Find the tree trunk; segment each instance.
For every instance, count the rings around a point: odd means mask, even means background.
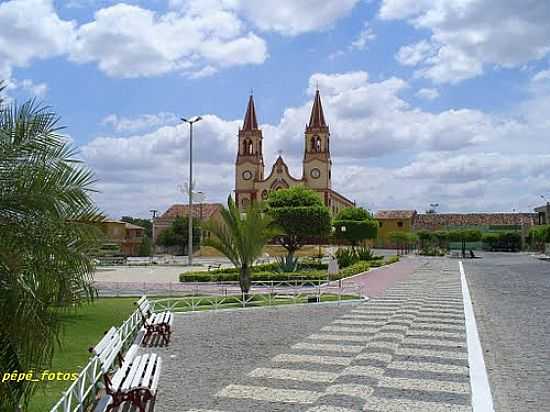
[[[251,273],[250,268],[246,265],[245,265],[241,267],[240,272],[240,279],[239,277],[241,291],[245,296],[246,300],[248,297],[251,285]]]

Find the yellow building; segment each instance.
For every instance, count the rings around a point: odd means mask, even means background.
[[[383,248],[392,248],[396,246],[390,239],[390,234],[393,232],[410,232],[412,231],[417,212],[414,210],[380,210],[375,214],[375,218],[378,220],[379,224],[378,234],[376,242],[376,247]]]
[[[355,203],[332,189],[331,181],[330,132],[324,116],[320,94],[317,89],[312,109],[309,122],[305,129],[304,142],[304,152],[302,178],[296,178],[290,175],[288,167],[281,156],[278,157],[268,176],[264,177],[264,167],[262,143],[263,139],[262,131],[258,126],[253,96],[250,97],[243,125],[238,134],[238,150],[236,162],[235,189],[235,197],[237,205],[241,208],[245,208],[253,201],[266,199],[271,191],[302,185],[317,192],[327,207],[335,214],[345,207],[353,207]]]

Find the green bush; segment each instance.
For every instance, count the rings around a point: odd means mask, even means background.
[[[371,260],[376,259],[376,256],[375,256],[373,251],[367,247],[360,247],[355,249],[356,257],[357,255],[358,260],[368,261]]]
[[[356,274],[364,272],[369,270],[371,266],[371,263],[367,261],[359,261],[351,265],[340,270],[339,274],[339,278],[342,278],[352,276]]]
[[[298,280],[325,280],[327,276],[326,271],[317,271],[311,270],[309,271],[302,271],[290,273],[282,273],[274,271],[270,271],[252,272],[251,277],[252,281],[275,281]],[[185,272],[180,274],[179,278],[181,282],[234,282],[239,280],[239,273],[225,273],[203,272]]]
[[[484,248],[493,251],[517,251],[521,250],[522,242],[521,234],[518,232],[501,232],[499,233],[491,232],[489,233],[484,233],[482,237],[483,244]]]
[[[399,256],[389,256],[386,260],[385,264],[389,265],[390,264],[397,262],[401,259],[400,258]]]
[[[320,260],[308,258],[304,258],[299,262],[299,266],[300,270],[322,270],[326,271],[328,268],[328,264],[324,263],[323,264]]]
[[[337,260],[338,264],[340,268],[344,268],[349,266],[353,264],[359,260],[356,254],[353,249],[349,248],[339,248],[336,252],[335,256]]]

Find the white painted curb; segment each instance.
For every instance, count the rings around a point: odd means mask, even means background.
[[[472,406],[473,412],[494,412],[493,402],[481,345],[471,299],[462,261],[459,261],[459,266],[461,278],[467,340],[468,355],[470,371],[470,379],[472,395]]]

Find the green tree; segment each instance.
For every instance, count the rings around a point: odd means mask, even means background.
[[[376,239],[379,224],[365,208],[355,207],[350,207],[340,211],[334,220],[335,232],[337,238],[346,240],[350,242],[353,250],[359,242],[369,239]]]
[[[205,245],[215,248],[227,257],[235,267],[240,268],[240,287],[243,294],[248,295],[251,284],[251,268],[253,264],[262,254],[263,248],[269,240],[279,233],[273,228],[272,219],[269,215],[262,213],[261,207],[254,203],[247,208],[245,213],[241,213],[230,195],[227,202],[228,207],[221,210],[222,222],[211,219],[201,225],[204,230],[210,232],[210,238],[205,241]]]
[[[95,292],[91,284],[94,267],[91,252],[99,246],[100,233],[93,223],[103,219],[90,197],[94,180],[92,173],[75,158],[76,154],[60,131],[58,117],[49,109],[31,101],[21,105],[14,104],[0,110],[0,288],[0,368],[1,372],[39,370],[49,368],[60,338],[62,316],[76,304],[93,299]],[[0,410],[15,411],[19,405],[26,411],[30,397],[37,385],[27,381],[11,381],[0,384]]]
[[[158,243],[163,246],[181,246],[183,254],[187,253],[188,239],[188,218],[179,216],[174,219],[174,220],[171,226],[160,233],[158,239]],[[201,230],[198,222],[193,225],[193,247],[200,245]]]
[[[295,252],[301,248],[308,239],[315,238],[323,239],[329,235],[331,227],[331,221],[329,209],[325,207],[318,194],[313,191],[300,186],[289,188],[271,192],[267,200],[267,212],[272,218],[275,225],[279,228],[281,235],[277,238],[279,242],[287,251],[287,262],[293,261]]]
[[[477,242],[482,239],[482,235],[480,231],[473,229],[460,229],[456,230],[448,231],[448,240],[452,242],[461,242],[461,248],[462,256],[466,258],[466,243],[471,242]]]

